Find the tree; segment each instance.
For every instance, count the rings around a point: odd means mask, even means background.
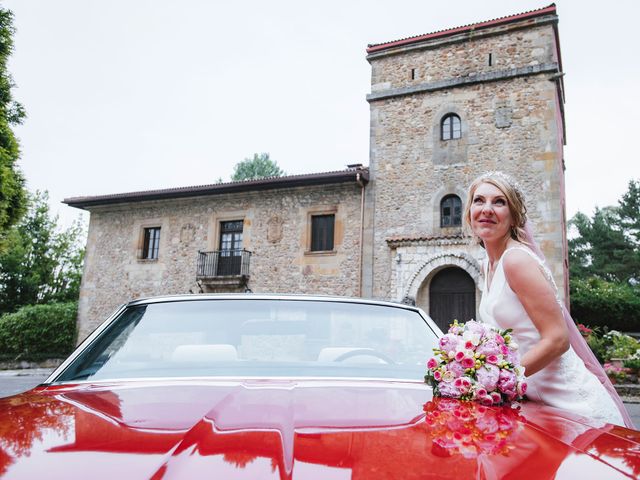
[[[19,224],[10,229],[6,236],[6,250],[0,254],[0,314],[15,311],[22,306],[42,303],[74,301],[78,299],[84,252],[82,244],[84,229],[81,223],[77,222],[65,231],[58,231],[56,227],[58,218],[50,216],[47,193],[36,192],[31,198],[28,211]]]
[[[26,194],[23,176],[16,164],[20,154],[18,142],[10,126],[20,124],[25,116],[24,108],[13,99],[11,91],[14,85],[13,80],[7,70],[7,61],[13,50],[13,44],[12,37],[14,32],[12,11],[0,7],[0,240],[9,228],[17,222],[24,213],[26,205]]]
[[[570,223],[577,231],[578,235],[569,241],[570,271],[572,278],[583,278],[595,277],[612,282],[640,282],[640,182],[630,181],[629,189],[623,196],[618,205],[602,208],[597,208],[592,218],[579,212],[571,219]]]
[[[619,202],[619,210],[620,224],[631,240],[635,245],[636,249],[640,249],[640,180],[636,181],[629,181],[628,190]]]
[[[231,180],[234,181],[251,180],[268,177],[279,177],[286,174],[277,164],[277,162],[271,160],[268,153],[256,154],[251,159],[247,158],[235,165]]]

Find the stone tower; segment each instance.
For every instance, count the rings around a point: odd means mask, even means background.
[[[460,211],[466,201],[466,188],[475,177],[485,171],[501,170],[514,176],[524,189],[536,236],[563,296],[567,290],[567,252],[564,195],[563,145],[565,140],[562,71],[555,5],[539,10],[400,40],[369,46],[367,59],[372,67],[371,93],[367,97],[370,107],[370,184],[367,190],[363,293],[369,296],[414,302],[445,324],[452,318],[463,320],[475,317],[482,287],[481,262],[485,252],[472,244],[461,228]]]

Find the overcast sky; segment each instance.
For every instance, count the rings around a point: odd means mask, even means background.
[[[80,211],[60,204],[62,198],[212,183],[221,176],[228,181],[233,165],[256,152],[268,152],[288,174],[339,170],[352,163],[368,164],[369,108],[364,96],[370,92],[370,67],[365,58],[367,43],[378,43],[485,20],[547,6],[545,1],[452,0],[448,1],[305,1],[125,0],[5,0],[0,2],[15,13],[15,51],[9,66],[16,83],[15,96],[25,107],[29,118],[16,130],[22,146],[21,166],[31,189],[49,190],[53,209],[68,224]],[[557,4],[566,92],[567,145],[565,149],[568,215],[616,203],[631,178],[640,179],[637,130],[640,123],[640,66],[637,31],[640,3],[634,0],[608,2],[559,0]]]

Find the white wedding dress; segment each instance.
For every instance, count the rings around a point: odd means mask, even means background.
[[[619,425],[625,425],[622,417],[611,397],[597,378],[585,366],[571,346],[568,351],[541,370],[527,379],[528,388],[526,396],[531,400],[541,402],[547,405],[563,409],[591,418]],[[501,329],[513,329],[512,334],[519,346],[521,357],[540,340],[540,335],[517,296],[511,289],[506,279],[502,265],[502,260],[508,252],[517,249],[525,251],[537,261],[557,292],[555,284],[549,271],[539,258],[530,250],[523,246],[507,248],[496,266],[491,285],[487,285],[487,264],[484,265],[484,289],[479,310],[480,319],[485,323]]]

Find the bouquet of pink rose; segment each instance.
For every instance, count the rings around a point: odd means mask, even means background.
[[[484,405],[496,405],[504,402],[521,400],[526,391],[527,385],[524,378],[524,370],[520,363],[518,348],[510,334],[511,330],[499,331],[488,325],[471,320],[463,325],[454,320],[447,333],[439,341],[439,348],[434,348],[435,357],[428,360],[425,382],[433,387],[434,396],[438,396],[477,401]]]
[[[446,457],[459,454],[466,458],[477,458],[480,454],[499,455],[507,456],[518,446],[518,438],[524,426],[524,419],[518,409],[509,408],[491,409],[474,402],[459,402],[453,399],[443,398],[434,398],[423,406],[425,413],[425,423],[428,427],[428,434],[432,440],[432,453],[439,456]]]

